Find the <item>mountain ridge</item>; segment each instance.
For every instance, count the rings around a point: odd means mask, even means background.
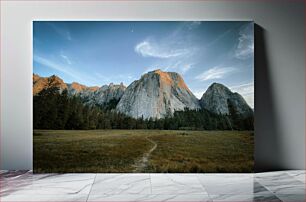
[[[82,98],[86,104],[96,105],[104,105],[108,102],[113,99],[120,99],[126,87],[122,83],[117,85],[112,83],[108,85],[104,85],[100,87],[96,86],[88,86],[74,82],[70,83],[66,83],[59,77],[55,75],[48,77],[41,77],[37,74],[33,74],[33,96],[38,95],[41,91],[50,87],[58,87],[60,93],[66,89],[70,96],[78,96]]]
[[[229,88],[222,84],[213,82],[215,83],[210,85],[203,95],[200,100],[201,107],[216,114],[227,115],[234,113],[236,113],[244,117],[247,117],[253,115],[253,111],[251,108],[240,94],[236,92],[232,92]]]
[[[144,118],[162,118],[168,115],[173,114],[175,110],[184,110],[184,108],[195,109],[201,108],[197,99],[188,88],[183,79],[178,73],[172,72],[164,72],[158,69],[158,70],[151,71],[141,76],[140,80],[136,80],[128,86],[124,94],[118,104],[116,108],[119,112],[126,114],[135,118],[143,117]]]
[[[241,95],[236,92],[232,92],[229,88],[222,84],[214,82],[203,94],[201,99],[196,98],[179,74],[175,72],[165,72],[158,69],[144,74],[139,79],[134,81],[127,87],[122,84],[124,83],[116,84],[111,83],[108,85],[104,85],[100,87],[96,86],[89,87],[75,82],[69,84],[64,82],[62,79],[55,75],[48,77],[41,77],[37,74],[33,74],[33,96],[37,95],[44,89],[53,86],[58,87],[60,92],[67,90],[69,95],[73,96],[76,95],[82,98],[85,104],[105,106],[112,101],[116,102],[115,110],[119,112],[135,118],[163,118],[174,113],[176,111],[181,111],[187,108],[191,110],[205,109],[216,114],[227,115],[232,113],[236,113],[240,116],[244,117],[253,116],[253,111]]]

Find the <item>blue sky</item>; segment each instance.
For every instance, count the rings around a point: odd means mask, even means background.
[[[233,21],[200,21],[160,22],[156,21],[146,22],[84,21],[34,21],[33,26],[33,72],[42,76],[58,75],[67,83],[76,82],[90,86],[101,86],[105,84],[122,82],[127,86],[135,80],[140,78],[142,74],[155,69],[177,72],[181,74],[191,91],[199,98],[213,82],[221,83],[227,86],[233,91],[240,93],[253,108],[254,106],[254,49],[253,22]]]

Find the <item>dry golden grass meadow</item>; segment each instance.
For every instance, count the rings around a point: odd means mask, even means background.
[[[34,130],[34,173],[64,173],[68,172],[85,173],[83,172],[122,173],[187,173],[230,172],[253,172],[254,160],[253,154],[254,140],[253,131],[196,131],[152,130],[43,130]]]

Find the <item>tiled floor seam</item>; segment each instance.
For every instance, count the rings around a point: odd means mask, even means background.
[[[276,193],[275,193],[266,186],[261,183],[257,180],[255,178],[254,183],[256,181],[258,183],[266,189],[276,198],[280,201],[283,202],[277,195]]]
[[[201,181],[197,175],[196,177],[202,188],[203,188],[207,195],[210,202],[213,202],[213,199],[208,192],[206,188],[201,182]]]
[[[152,190],[152,186],[151,173],[149,173],[150,185],[150,194],[153,194]]]
[[[88,202],[88,200],[90,196],[92,189],[92,188],[94,185],[97,175],[96,173],[91,187],[87,197],[86,200],[86,202]]]

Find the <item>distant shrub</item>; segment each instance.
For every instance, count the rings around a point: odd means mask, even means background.
[[[35,133],[32,135],[37,136],[42,136],[42,134],[40,133]]]
[[[178,135],[187,136],[190,134],[186,132],[180,132],[182,133],[178,133]]]

